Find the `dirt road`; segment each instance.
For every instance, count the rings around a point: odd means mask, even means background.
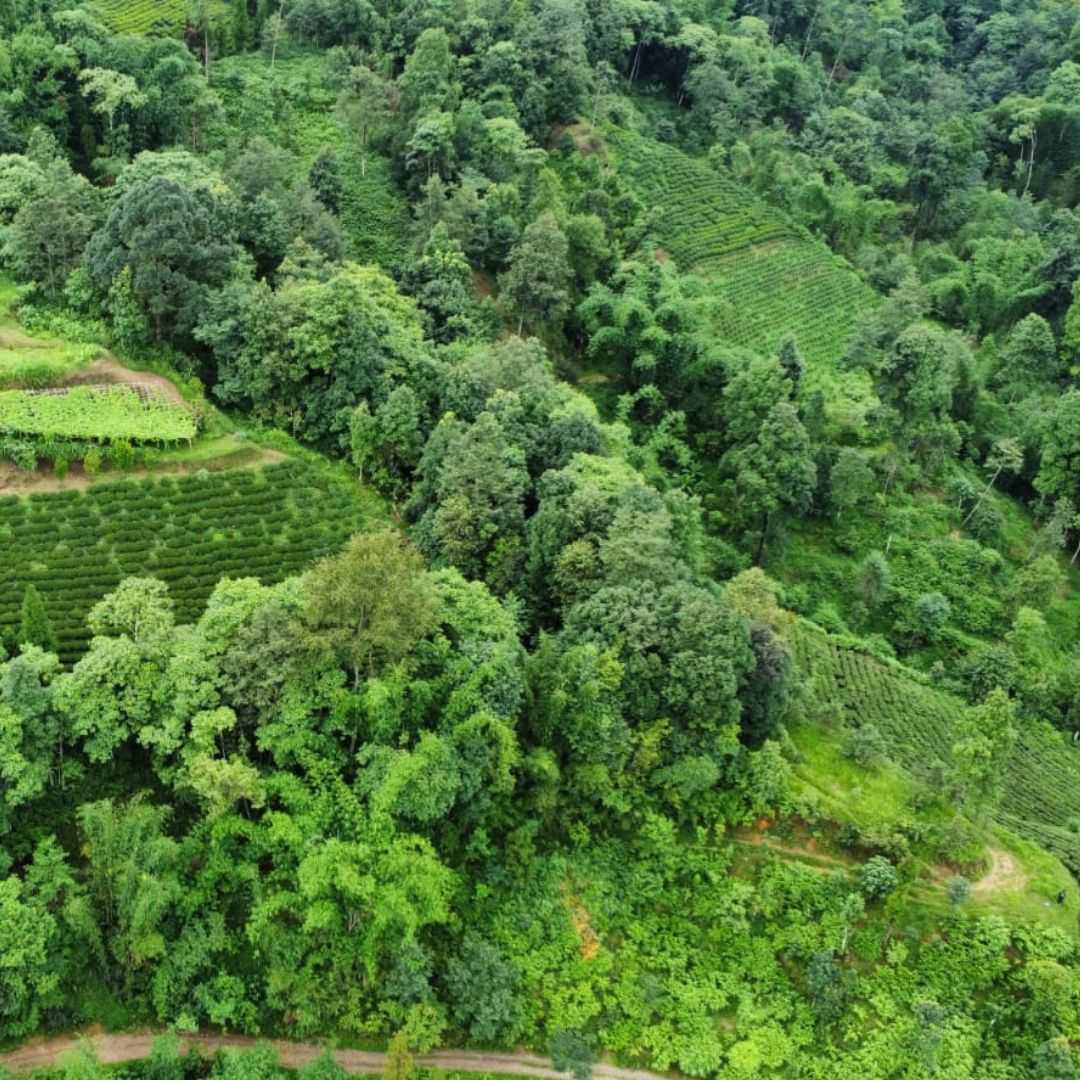
[[[102,1063],[115,1064],[148,1057],[158,1032],[123,1034],[105,1034],[94,1029],[82,1033],[35,1039],[6,1054],[0,1054],[0,1068],[16,1073],[24,1073],[54,1064],[65,1055],[75,1050],[83,1038],[91,1044]],[[416,1056],[416,1064],[450,1071],[495,1073],[555,1080],[565,1080],[568,1074],[555,1071],[548,1059],[522,1052],[493,1053],[450,1050],[441,1050],[430,1054]],[[291,1069],[303,1066],[320,1056],[324,1049],[320,1044],[265,1039],[274,1048],[281,1063]],[[383,1052],[339,1050],[334,1053],[337,1060],[350,1074],[382,1074],[388,1057]],[[182,1036],[180,1040],[182,1048],[196,1048],[209,1054],[223,1048],[251,1048],[258,1040],[243,1036],[197,1034]],[[667,1080],[659,1074],[601,1063],[594,1066],[592,1075],[599,1080]]]

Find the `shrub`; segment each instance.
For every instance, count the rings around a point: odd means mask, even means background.
[[[859,870],[859,885],[864,894],[869,898],[880,898],[886,896],[896,888],[898,883],[898,876],[895,868],[884,856],[872,856]]]
[[[838,634],[848,634],[848,627],[832,602],[823,602],[816,608],[811,617],[813,621],[831,633]]]
[[[946,891],[950,902],[954,905],[958,906],[964,903],[969,899],[971,891],[971,884],[967,878],[958,875],[949,879],[946,885]]]
[[[937,640],[952,612],[952,606],[947,598],[940,592],[934,591],[920,595],[914,605],[914,623],[916,631],[924,640],[932,642]]]

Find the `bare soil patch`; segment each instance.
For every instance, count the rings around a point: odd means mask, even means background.
[[[1008,852],[998,848],[990,848],[991,865],[988,873],[973,885],[972,891],[975,896],[985,896],[1004,891],[1019,892],[1027,885],[1027,876],[1017,859]]]
[[[15,350],[48,349],[56,348],[61,342],[44,339],[30,337],[17,328],[3,326],[0,330],[0,348]]]
[[[99,383],[109,385],[138,385],[150,387],[163,398],[175,404],[187,407],[187,403],[176,386],[171,380],[151,372],[135,371],[124,366],[113,355],[109,354],[99,360],[64,379],[62,384],[70,386]]]

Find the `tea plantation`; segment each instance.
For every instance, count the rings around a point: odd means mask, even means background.
[[[118,33],[139,34],[157,33],[162,34],[171,34],[183,28],[187,16],[188,6],[184,0],[96,0],[94,6],[110,29]]]
[[[313,560],[338,550],[352,533],[368,525],[370,513],[352,487],[309,464],[291,461],[251,471],[242,470],[100,483],[87,489],[0,499],[0,543],[6,555],[0,570],[0,633],[8,634],[17,627],[26,586],[32,583],[41,595],[59,640],[61,660],[71,663],[84,652],[90,635],[85,622],[90,607],[128,575],[150,575],[167,582],[181,622],[197,619],[212,588],[222,578],[252,576],[270,584],[302,570]]]
[[[745,187],[703,161],[672,147],[622,131],[609,137],[622,173],[630,177],[652,214],[651,237],[683,270],[713,278],[725,310],[717,330],[731,343],[772,353],[785,335],[791,332],[810,365],[832,365],[842,353],[858,315],[876,303],[875,294],[846,262],[780,212],[755,198]]]
[[[885,739],[891,757],[914,776],[933,782],[936,765],[950,759],[955,719],[964,705],[960,700],[920,682],[915,674],[899,665],[890,666],[864,652],[846,647],[808,623],[800,625],[793,637],[798,666],[812,681],[814,699],[852,727],[874,724]],[[1034,725],[1022,730],[1008,765],[1002,800],[995,816],[1003,825],[1054,853],[1075,873],[1080,873],[1080,837],[1069,828],[1080,820],[1080,747],[1073,746],[1064,734],[1046,725]]]

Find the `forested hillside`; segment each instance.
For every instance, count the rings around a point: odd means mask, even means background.
[[[159,1041],[144,1062],[104,1065],[89,1047],[56,1067],[66,1080],[281,1080],[290,1062],[308,1080],[345,1076],[314,1044],[343,1044],[395,1080],[449,1068],[511,1067],[622,1080],[618,1067],[700,1078],[1068,1080],[1080,1061],[1080,10],[1070,0],[10,0],[0,5],[0,1070],[49,1061],[53,1042],[3,1057],[32,1038],[94,1025],[137,1043],[148,1029],[202,1034],[220,1053],[201,1061]],[[235,1034],[306,1041],[284,1053],[226,1048]]]

